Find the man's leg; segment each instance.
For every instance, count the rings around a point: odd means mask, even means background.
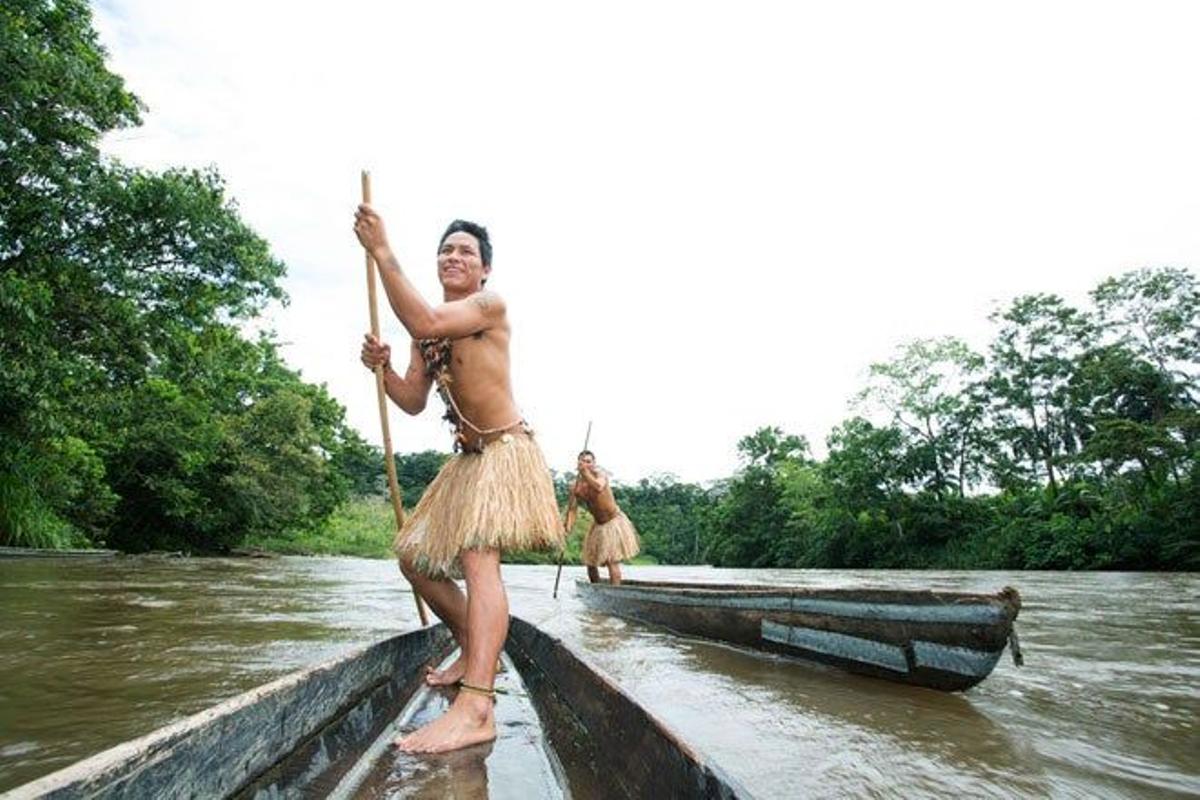
[[[610,584],[619,585],[622,579],[620,566],[620,562],[616,561],[610,561],[607,565],[609,574]]]
[[[500,573],[500,552],[495,549],[463,550],[461,557],[467,588],[467,637],[471,644],[467,656],[463,685],[490,690],[493,685],[497,660],[508,632],[508,604]],[[444,752],[495,739],[494,698],[464,688],[460,690],[452,705],[443,716],[401,740],[400,749],[410,752]]]
[[[600,579],[598,566],[588,565],[587,568],[587,572],[590,583],[597,583]]]
[[[445,670],[437,671],[431,670],[426,676],[426,682],[432,685],[446,685],[455,683],[462,678],[466,667],[466,654],[468,650],[467,599],[456,583],[449,579],[434,579],[420,573],[409,560],[401,560],[400,569],[416,591],[451,631],[462,652],[457,660]]]

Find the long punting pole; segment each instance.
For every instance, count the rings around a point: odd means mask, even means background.
[[[560,581],[566,544],[566,537],[569,537],[571,531],[565,531],[563,547],[560,551],[558,561],[555,584],[552,597],[556,599]],[[593,422],[589,421],[584,444],[581,450],[586,450],[590,441],[590,434]],[[564,530],[565,528],[566,512],[564,512]],[[570,502],[568,498],[568,509]]]
[[[377,365],[374,370],[389,490],[398,531],[403,527],[404,514],[391,441],[386,396],[384,370],[383,365]],[[380,336],[380,325],[377,307],[376,266],[374,259],[368,250],[366,259],[371,332],[377,341]],[[371,201],[371,188],[369,171],[363,170],[361,174],[362,194],[362,201],[368,205]],[[412,588],[422,626],[428,625],[428,615],[422,598],[414,585]]]

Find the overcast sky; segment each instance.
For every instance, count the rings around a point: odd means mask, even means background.
[[[448,221],[461,216],[487,224],[495,245],[493,285],[510,306],[516,396],[555,469],[570,468],[590,419],[598,460],[624,482],[663,471],[697,481],[728,475],[736,466],[736,440],[764,424],[806,435],[820,455],[829,429],[846,418],[869,365],[915,337],[957,335],[982,348],[990,338],[989,311],[1019,294],[1047,290],[1079,300],[1102,278],[1145,265],[1200,265],[1200,4],[1192,2],[826,3],[415,3],[111,0],[96,6],[96,23],[115,69],[148,106],[144,127],[109,137],[107,151],[139,166],[217,165],[246,219],[287,263],[290,306],[270,312],[288,361],[347,405],[350,423],[379,443],[373,382],[356,357],[368,321],[363,256],[350,229],[362,168],[369,168],[395,251],[427,299],[441,299],[434,266],[437,240]],[[396,450],[449,449],[436,399],[420,419],[391,414]],[[383,333],[403,352],[404,332],[388,311]]]

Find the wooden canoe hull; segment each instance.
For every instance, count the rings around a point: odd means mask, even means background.
[[[576,747],[574,763],[591,763],[596,773],[615,783],[613,796],[679,798],[722,798],[749,797],[746,791],[624,692],[606,675],[590,666],[557,638],[547,635],[529,623],[513,617],[506,650],[517,666],[556,751],[565,752]]]
[[[616,586],[579,581],[576,592],[588,606],[618,615],[663,626],[677,632],[828,664],[870,676],[947,691],[964,690],[986,678],[1002,655],[1020,607],[1019,593],[1011,587],[992,595],[923,591],[863,590],[810,590],[798,588],[719,584],[664,583],[628,581]]]
[[[354,767],[365,748],[390,726],[419,687],[425,669],[448,656],[454,644],[445,627],[440,625],[396,636],[321,665],[288,675],[136,740],[130,741],[11,791],[5,800],[33,798],[249,798],[324,797]],[[517,666],[551,746],[572,754],[603,776],[621,775],[614,795],[732,798],[748,794],[559,640],[513,616],[505,651]]]

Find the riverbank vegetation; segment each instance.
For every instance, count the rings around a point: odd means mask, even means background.
[[[744,466],[733,476],[707,489],[671,483],[626,487],[618,494],[643,532],[649,552],[670,564],[700,558],[719,566],[1189,570],[1200,568],[1200,286],[1187,269],[1138,270],[1104,281],[1090,293],[1090,305],[1078,309],[1054,294],[1021,296],[991,316],[995,335],[984,353],[953,338],[910,342],[888,362],[871,365],[869,382],[854,402],[857,412],[829,433],[825,459],[814,459],[807,441],[772,427],[754,432],[737,445]],[[659,527],[662,493],[693,497],[688,534],[678,523]]]
[[[346,424],[343,408],[325,391],[286,366],[270,334],[246,334],[267,304],[284,302],[284,266],[241,218],[217,170],[134,169],[99,153],[104,133],[138,125],[143,105],[105,65],[86,3],[75,0],[14,0],[0,9],[0,56],[8,71],[0,87],[0,483],[0,545],[47,547],[101,545],[131,551],[158,549],[214,554],[249,545],[285,552],[387,556],[394,527],[383,481],[382,454]],[[1053,294],[1022,295],[994,313],[992,341],[979,352],[954,337],[909,342],[877,365],[818,459],[805,439],[774,427],[753,431],[736,444],[743,464],[734,476],[702,486],[659,475],[616,487],[618,501],[640,529],[646,558],[665,564],[700,563],[744,567],[852,567],[1056,569],[1200,569],[1200,290],[1194,273],[1179,267],[1128,271],[1099,284],[1081,307]],[[429,451],[396,457],[407,508],[412,508],[447,456]],[[565,554],[575,564],[587,516],[582,513]],[[554,554],[512,554],[513,560],[553,561]],[[562,503],[570,475],[555,481]]]
[[[75,0],[18,0],[0,9],[0,58],[6,69],[0,88],[0,442],[0,544],[62,546],[91,542],[127,550],[221,551],[251,536],[281,530],[315,530],[353,490],[340,464],[357,456],[363,443],[344,423],[343,410],[322,387],[309,384],[283,363],[273,339],[243,332],[268,303],[284,301],[283,267],[266,242],[245,224],[216,170],[171,169],[159,172],[129,167],[101,154],[97,144],[104,133],[138,125],[143,105],[106,66],[86,3]]]
[[[914,342],[900,348],[893,360],[871,366],[870,381],[857,400],[861,412],[830,432],[825,460],[813,460],[806,441],[774,429],[759,431],[738,444],[745,466],[717,495],[708,518],[706,553],[714,564],[737,566],[1059,569],[1196,569],[1200,567],[1200,293],[1195,274],[1183,269],[1137,270],[1103,282],[1090,293],[1090,305],[1078,309],[1055,295],[1020,296],[992,316],[995,334],[985,353],[976,353],[955,338]]]

